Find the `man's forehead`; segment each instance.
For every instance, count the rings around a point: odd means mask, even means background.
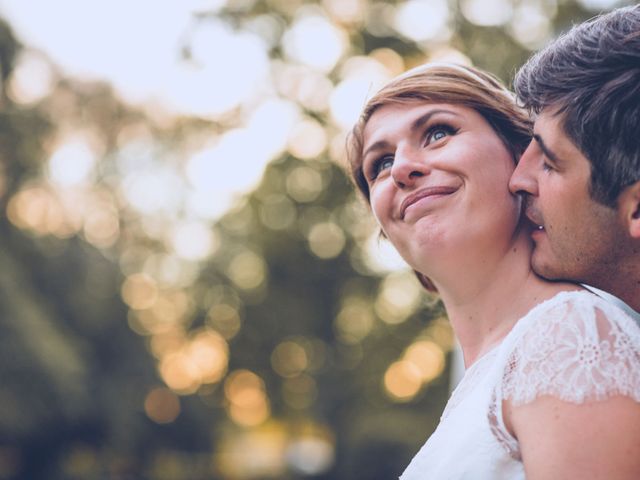
[[[568,137],[565,132],[564,125],[564,113],[556,107],[546,107],[536,114],[534,114],[532,119],[534,123],[534,133],[541,136],[550,136],[557,138]]]

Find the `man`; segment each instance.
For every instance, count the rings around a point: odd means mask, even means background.
[[[622,306],[640,322],[640,299],[640,6],[618,9],[577,26],[532,57],[519,71],[515,80],[515,90],[524,105],[536,115],[533,140],[521,158],[510,182],[510,191],[525,195],[526,214],[533,224],[532,238],[535,244],[532,260],[533,270],[547,279],[568,279],[590,285],[611,293],[627,304]]]

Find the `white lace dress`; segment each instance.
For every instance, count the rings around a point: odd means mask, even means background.
[[[640,327],[622,310],[589,292],[562,292],[537,306],[521,319],[499,345],[479,359],[468,369],[449,400],[436,430],[420,450],[402,475],[400,480],[462,480],[513,480],[525,478],[518,442],[507,430],[502,419],[502,400],[509,399],[514,406],[529,403],[541,395],[551,395],[568,402],[578,403],[601,400],[614,395],[628,396],[640,402]]]

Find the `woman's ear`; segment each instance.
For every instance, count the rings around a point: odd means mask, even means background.
[[[639,180],[625,189],[620,196],[619,201],[619,209],[623,217],[628,229],[628,231],[632,238],[640,240],[640,182]]]

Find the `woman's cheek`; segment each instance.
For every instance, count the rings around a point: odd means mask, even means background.
[[[378,224],[382,228],[383,226],[383,203],[380,197],[380,192],[376,189],[372,188],[370,192],[370,204],[372,212]]]

